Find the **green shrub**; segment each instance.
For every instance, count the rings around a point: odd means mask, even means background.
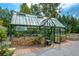
[[[25,36],[26,32],[14,32],[14,35],[17,37]]]
[[[7,37],[7,32],[6,28],[5,28],[1,26],[0,27],[0,44],[1,42],[2,46],[0,46],[0,56],[9,56],[13,55],[14,51],[15,50],[9,50],[9,45],[7,44],[3,44],[2,40],[3,41],[7,42],[6,41]]]
[[[7,56],[12,56],[13,55],[15,50],[9,50],[7,49],[5,53],[2,55]]]
[[[0,27],[0,41],[2,41],[6,40],[7,36],[7,32],[6,28],[5,28],[1,26]]]
[[[0,48],[0,56],[12,56],[15,50],[16,49],[10,49],[8,45],[6,43],[4,46],[3,44]]]

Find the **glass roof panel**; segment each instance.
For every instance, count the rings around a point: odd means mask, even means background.
[[[19,24],[20,22],[20,20],[18,19],[20,19],[18,15],[17,15],[15,20],[15,24]]]
[[[37,16],[31,15],[25,14],[27,15],[23,15],[15,13],[14,12],[12,19],[11,24],[15,24],[16,26],[16,24],[21,25],[34,25],[38,26],[42,25],[47,26],[54,26],[55,25],[57,27],[66,27],[64,25],[60,23],[57,19],[53,18],[49,19],[39,18]]]
[[[16,14],[13,14],[11,22],[12,25],[14,23],[15,25],[15,20],[13,19],[16,19]]]
[[[55,18],[51,18],[53,21],[56,27],[66,27],[56,19]]]

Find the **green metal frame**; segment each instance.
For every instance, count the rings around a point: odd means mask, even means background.
[[[56,25],[52,22],[54,25],[54,26],[50,27],[52,26],[44,26],[47,21],[48,23],[48,19],[44,24],[40,26],[30,25],[22,25],[16,24],[18,25],[14,24],[10,24],[10,39],[12,39],[13,29],[13,25],[14,27],[17,26],[22,26],[27,27],[31,27],[32,30],[35,26],[38,30],[38,31],[37,35],[39,32],[39,35],[41,31],[44,31],[44,36],[46,36],[47,35],[50,40],[54,43],[55,43],[55,39],[56,35],[55,37],[56,31],[55,33],[56,29],[57,28],[58,28],[60,29],[59,32],[61,37],[61,29],[63,27],[57,27],[55,26]],[[28,33],[31,35],[33,33]],[[50,30],[51,33],[49,33]],[[60,39],[60,41],[59,44],[61,41]],[[51,37],[52,37],[52,38],[51,39]]]

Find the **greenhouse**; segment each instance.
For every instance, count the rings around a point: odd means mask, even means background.
[[[14,37],[28,37],[26,36],[33,37],[40,37],[38,38],[43,37],[44,37],[46,41],[50,41],[54,43],[57,43],[55,42],[60,43],[61,41],[60,37],[65,34],[65,26],[61,23],[55,18],[43,17],[38,17],[34,15],[30,15],[28,14],[15,12],[15,14],[14,12],[11,20],[10,29],[10,40],[13,40]]]

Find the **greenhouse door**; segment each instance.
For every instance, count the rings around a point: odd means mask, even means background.
[[[53,38],[52,34],[53,36],[52,32],[52,28],[50,27],[46,27],[45,30],[45,36],[46,40],[51,41],[52,43],[53,39]]]
[[[55,31],[55,43],[60,43],[61,42],[60,39],[61,33],[61,29],[60,28],[56,28]]]

